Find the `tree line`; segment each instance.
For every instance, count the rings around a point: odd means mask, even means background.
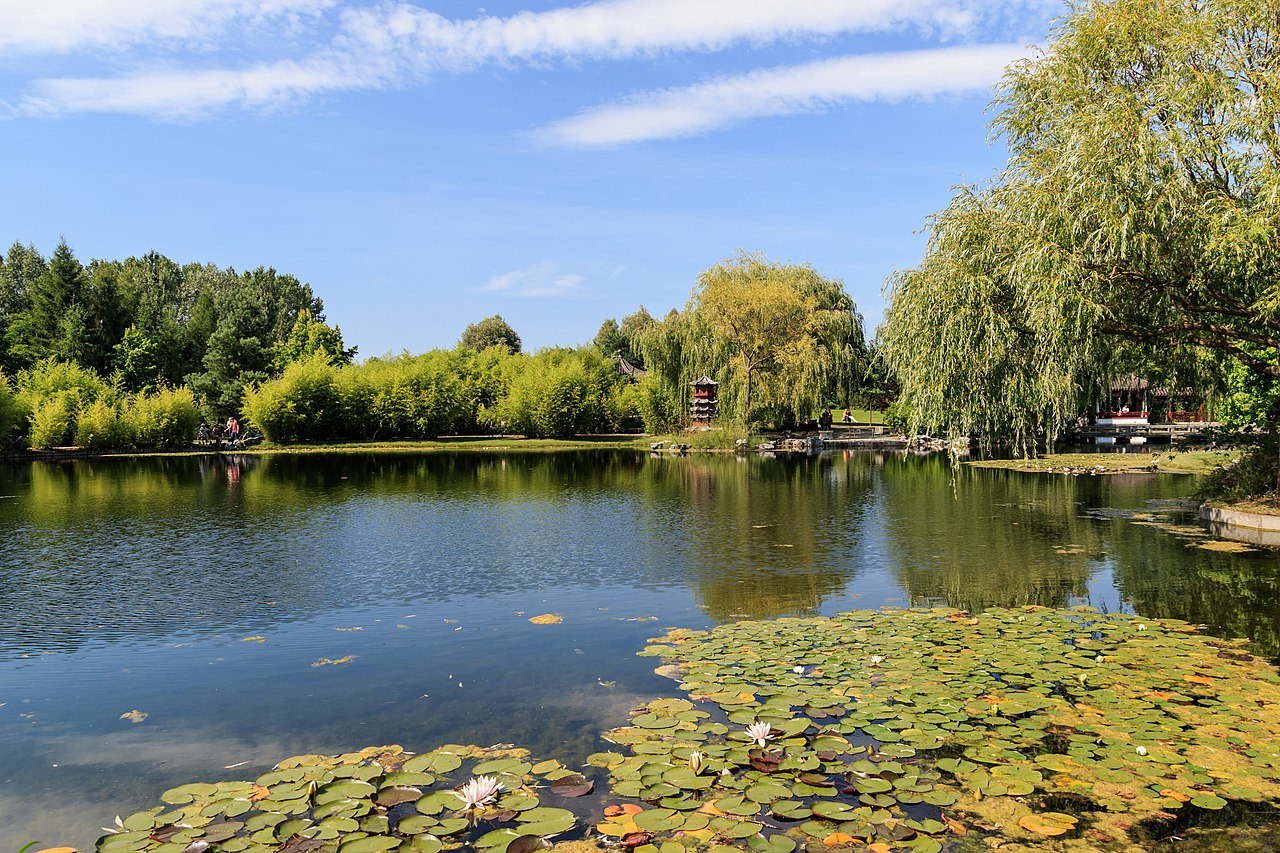
[[[199,422],[240,415],[274,441],[371,440],[498,432],[540,437],[626,431],[671,432],[687,424],[691,381],[704,373],[718,378],[723,421],[745,430],[750,423],[788,426],[811,417],[825,404],[845,403],[865,382],[869,358],[859,313],[840,281],[823,277],[808,265],[780,264],[747,252],[711,267],[700,276],[685,307],[657,320],[642,307],[619,321],[606,319],[591,344],[524,352],[519,334],[498,314],[467,326],[455,348],[356,361],[339,328],[326,323],[322,301],[297,278],[263,267],[244,273],[211,265],[180,265],[154,252],[137,259],[80,263],[64,240],[46,261],[34,247],[16,243],[0,260],[0,437],[22,431],[34,446],[157,447],[186,445]]]

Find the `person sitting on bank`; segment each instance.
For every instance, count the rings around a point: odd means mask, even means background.
[[[846,407],[843,414],[842,422],[846,424],[850,424],[854,423],[854,419],[850,408]]]

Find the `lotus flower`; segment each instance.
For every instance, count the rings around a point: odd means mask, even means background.
[[[464,811],[472,811],[488,804],[496,800],[502,788],[496,777],[492,776],[480,776],[473,778],[455,790],[455,794],[462,800]]]
[[[690,754],[688,761],[689,767],[695,775],[699,774],[703,768],[705,755],[699,751],[695,751]]]
[[[884,661],[884,657],[879,655],[873,655],[869,658],[872,665],[878,665]]]
[[[803,675],[806,670],[805,666],[801,665],[797,665],[793,667],[793,672],[798,675]]]
[[[747,734],[761,747],[765,746],[766,742],[771,736],[772,727],[769,723],[761,721],[756,721],[746,727]]]

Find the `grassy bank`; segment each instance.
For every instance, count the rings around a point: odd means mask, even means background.
[[[1096,474],[1147,473],[1206,474],[1240,457],[1241,452],[1228,450],[1204,451],[1185,451],[1159,450],[1150,452],[1141,451],[1126,453],[1077,453],[1047,454],[1033,458],[971,461],[966,464],[978,467],[1007,469],[1035,473],[1065,474],[1069,475]]]

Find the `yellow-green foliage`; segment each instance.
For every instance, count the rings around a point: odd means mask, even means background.
[[[175,388],[162,387],[153,394],[136,394],[128,400],[121,414],[124,435],[133,446],[148,448],[173,449],[190,445],[200,421],[199,411],[191,390],[185,387]]]
[[[111,391],[109,384],[93,371],[71,363],[59,362],[49,359],[38,363],[31,368],[18,374],[16,398],[20,417],[30,421],[30,444],[36,448],[62,446],[74,443],[76,436],[76,422],[81,408]]]
[[[325,438],[334,436],[342,418],[342,407],[337,381],[338,371],[325,353],[317,353],[305,359],[289,364],[279,378],[248,389],[244,395],[242,407],[247,419],[273,441],[292,441]]]
[[[635,334],[634,343],[654,378],[662,381],[667,399],[679,397],[683,411],[689,394],[689,383],[705,372],[718,382],[720,413],[744,420],[766,420],[781,424],[817,415],[825,400],[840,399],[865,375],[868,355],[862,332],[862,319],[840,280],[824,278],[810,265],[779,264],[757,254],[743,253],[702,272],[684,312],[671,312],[663,320],[646,324]],[[668,402],[650,395],[646,423],[653,431],[667,416]]]
[[[419,355],[372,359],[355,366],[335,366],[318,357],[294,363],[278,378],[264,382],[246,392],[242,405],[246,418],[272,441],[419,438],[492,431],[515,432],[537,437],[608,431],[637,422],[639,392],[630,389],[616,375],[612,364],[592,348],[577,350],[549,350],[534,356],[512,355],[499,346],[477,352],[461,347],[451,351],[437,350]]]
[[[609,416],[625,408],[621,401],[613,401],[620,383],[612,364],[591,347],[580,350],[551,349],[524,358],[506,396],[492,409],[492,417],[502,425],[503,431],[534,437],[570,437],[577,434],[612,431],[617,425]]]
[[[76,417],[75,434],[75,444],[81,447],[98,448],[116,448],[125,446],[130,443],[127,431],[122,423],[120,408],[118,404],[104,396],[81,407]]]
[[[69,445],[73,439],[75,432],[76,417],[79,405],[79,397],[74,391],[59,391],[39,400],[33,408],[31,418],[30,442],[33,447],[45,448]]]

